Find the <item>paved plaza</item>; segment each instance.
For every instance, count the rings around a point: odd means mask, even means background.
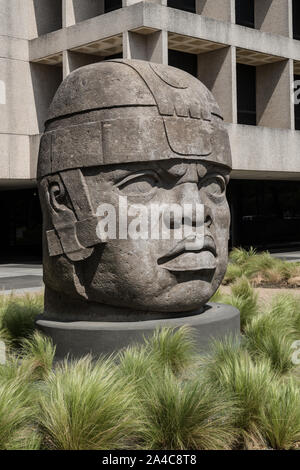
[[[24,264],[0,264],[0,293],[7,294],[13,291],[18,294],[29,292],[36,292],[40,291],[43,287],[42,270],[42,264],[36,264],[26,263]]]

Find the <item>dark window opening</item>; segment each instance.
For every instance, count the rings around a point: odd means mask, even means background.
[[[231,180],[229,184],[227,193],[229,202],[231,209],[232,223],[231,228],[231,246],[242,246],[246,248],[253,246],[260,249],[267,249],[300,245],[300,181]]]
[[[173,66],[177,68],[181,69],[194,76],[197,77],[197,68],[198,70],[197,61],[197,55],[178,51],[173,50],[169,50],[169,65]]]
[[[105,13],[116,10],[122,8],[122,0],[105,0],[104,5],[104,11]]]
[[[242,64],[237,64],[237,99],[238,123],[241,124],[252,125],[256,125],[256,67],[251,66]]]
[[[33,257],[42,258],[42,216],[38,193],[37,189],[25,189],[21,190],[0,191],[1,219],[2,222],[0,234],[0,258],[2,262],[7,259],[18,259],[18,257]]]
[[[196,4],[195,0],[168,0],[167,6],[173,8],[178,9],[189,12],[196,13]]]
[[[40,36],[58,30],[62,28],[62,4],[61,0],[33,0],[33,4],[36,24],[37,30],[37,35]]]
[[[294,39],[300,40],[300,4],[299,0],[293,0],[293,33]]]
[[[296,87],[295,90],[296,95],[295,96],[296,100],[299,101],[299,104],[295,104],[295,128],[296,130],[300,130],[300,75],[295,75],[294,77],[295,83],[296,81],[298,82]]]
[[[108,56],[104,57],[103,61],[104,60],[110,60],[122,58],[121,59],[123,58],[123,53],[121,52],[119,53],[118,53]]]
[[[255,12],[254,1],[256,0],[236,0],[236,24],[244,26],[251,28],[255,28]]]

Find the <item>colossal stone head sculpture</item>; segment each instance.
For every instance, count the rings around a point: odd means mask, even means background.
[[[87,320],[130,320],[167,317],[176,313],[189,312],[198,309],[208,301],[220,285],[227,266],[227,249],[230,217],[226,196],[226,188],[231,167],[231,155],[228,136],[218,107],[212,95],[202,83],[188,74],[172,67],[140,61],[113,60],[82,67],[69,75],[59,88],[51,106],[40,148],[38,171],[38,182],[44,219],[43,238],[44,252],[45,318],[64,321]],[[109,204],[116,208],[116,224],[119,229],[124,213],[123,202],[138,204],[149,210],[156,204],[177,204],[192,207],[191,215],[177,220],[170,218],[170,231],[175,230],[175,225],[197,225],[194,204],[203,207],[203,241],[201,246],[191,237],[181,240],[152,236],[128,237],[121,235],[104,240],[99,234],[99,207]],[[158,224],[165,217],[162,212]]]

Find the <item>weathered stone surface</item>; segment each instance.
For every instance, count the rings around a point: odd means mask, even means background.
[[[117,60],[98,63],[75,70],[62,84],[53,101],[40,149],[38,181],[44,219],[44,281],[46,286],[45,309],[45,320],[66,322],[83,321],[134,321],[165,318],[201,309],[218,288],[226,271],[228,238],[230,218],[226,195],[226,188],[231,168],[231,155],[228,137],[217,105],[212,95],[198,80],[182,71],[167,66],[140,61]],[[122,237],[117,229],[117,238],[104,240],[96,230],[100,220],[99,207],[104,204],[112,205],[116,210],[116,226],[119,230],[125,212],[122,203],[125,197],[129,206],[139,204],[151,214],[151,207],[164,204],[199,205],[203,206],[203,244],[199,245],[197,238],[167,239],[148,236],[137,239]],[[180,219],[180,226],[195,226],[197,222],[194,208],[189,217]],[[159,224],[167,224],[164,213],[159,220]],[[171,221],[171,232],[175,230],[177,222]]]

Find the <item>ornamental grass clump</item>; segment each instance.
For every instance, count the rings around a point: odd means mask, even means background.
[[[248,251],[242,248],[234,248],[230,254],[229,258],[230,260],[224,280],[224,284],[229,284],[234,282],[242,276],[246,276],[250,280],[253,285],[276,285],[280,286],[289,284],[293,285],[293,280],[299,283],[300,271],[300,263],[292,263],[273,257],[268,251],[257,253],[252,247]]]
[[[154,361],[149,350],[143,345],[135,345],[122,350],[117,356],[117,365],[116,373],[121,377],[131,382],[134,385],[137,395],[143,385],[144,381],[147,377],[150,372],[154,372],[158,373],[161,367],[158,363],[155,357]]]
[[[267,395],[266,403],[261,416],[261,425],[265,436],[269,444],[273,449],[284,450],[299,448],[300,442],[300,390],[299,386],[294,379],[290,379],[279,384],[276,382],[270,384],[270,388],[266,391]]]
[[[37,450],[40,446],[40,437],[36,425],[36,398],[32,388],[21,380],[14,378],[3,380],[3,375],[0,381],[0,450]]]
[[[249,321],[259,313],[259,308],[258,295],[253,288],[247,278],[244,276],[234,282],[231,287],[231,294],[218,294],[217,302],[220,302],[231,305],[237,308],[240,312],[241,329],[243,332],[245,328]],[[212,301],[215,301],[213,297]]]
[[[169,370],[164,370],[162,374],[150,375],[144,385],[141,412],[141,416],[143,423],[141,434],[142,447],[146,449],[167,450],[182,450],[186,449],[193,450],[208,450],[229,449],[233,447],[238,437],[238,432],[235,425],[237,411],[234,400],[230,400],[221,393],[216,394],[215,390],[198,380],[181,381]]]
[[[235,338],[228,338],[223,341],[215,341],[213,351],[210,355],[203,358],[201,369],[205,376],[208,383],[214,384],[216,388],[229,394],[236,400],[240,412],[236,425],[241,431],[241,435],[246,446],[247,442],[260,441],[260,445],[264,445],[262,434],[261,419],[262,413],[266,405],[266,393],[271,384],[275,382],[279,385],[277,381],[278,376],[271,366],[269,361],[261,359],[258,363],[254,361],[244,347]]]
[[[189,367],[192,363],[195,355],[195,344],[193,336],[193,330],[186,326],[184,326],[178,329],[168,328],[157,329],[151,337],[145,340],[146,347],[153,361],[157,363],[161,367],[165,367],[171,370],[175,374],[179,374]]]
[[[65,361],[57,365],[53,371],[49,374],[40,388],[39,407],[39,423],[43,439],[43,445],[50,449],[67,450],[89,450],[124,449],[136,444],[136,436],[139,426],[139,414],[135,400],[135,394],[132,384],[125,379],[116,374],[115,365],[111,360],[103,360],[93,363],[91,357],[86,357],[77,361]]]
[[[292,354],[292,344],[298,337],[299,333],[300,315],[299,300],[292,295],[280,294],[273,299],[271,303],[262,310],[259,315],[252,318],[245,328],[245,336],[247,349],[254,359],[265,358],[269,360],[274,370],[281,374],[289,372],[294,366],[291,360]]]
[[[27,295],[19,297],[9,296],[6,300],[2,301],[3,303],[1,315],[1,329],[8,340],[14,347],[20,347],[21,344],[24,338],[30,337],[33,333],[35,329],[35,320],[37,316],[43,312],[43,295],[38,294],[36,295]]]

